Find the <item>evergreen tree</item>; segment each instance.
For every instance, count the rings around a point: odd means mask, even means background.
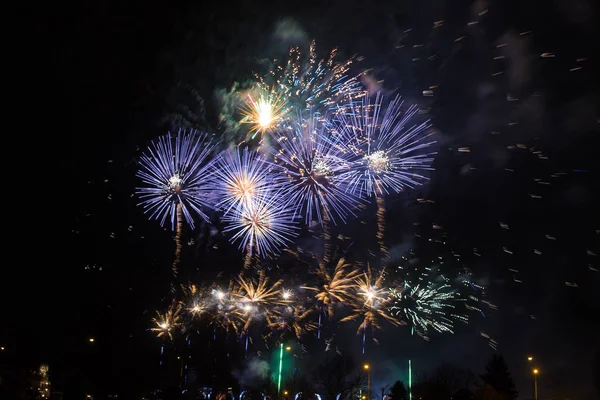
[[[404,400],[408,399],[408,393],[406,388],[403,382],[399,380],[394,383],[391,387],[389,391],[389,394],[392,399],[393,400]]]
[[[518,396],[518,392],[515,387],[514,383],[510,374],[504,358],[500,355],[494,354],[487,364],[485,374],[480,376],[484,383],[500,395],[502,399],[509,400],[515,400]]]

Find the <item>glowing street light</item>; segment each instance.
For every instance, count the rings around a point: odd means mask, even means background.
[[[93,338],[89,338],[89,342],[92,343],[96,342],[95,341],[95,339]]]
[[[534,357],[530,356],[526,358],[529,359],[527,360],[531,362],[533,359],[533,358]]]
[[[534,381],[534,400],[538,400],[538,391],[537,382],[537,378],[539,371],[537,368],[535,369],[533,369]]]
[[[365,363],[363,367],[366,372],[367,370],[368,380],[367,396],[370,400],[370,365]]]

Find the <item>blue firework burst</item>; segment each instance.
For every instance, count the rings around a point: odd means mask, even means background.
[[[346,176],[351,169],[351,163],[348,158],[354,156],[341,139],[329,130],[328,125],[324,120],[317,120],[313,118],[304,120],[300,116],[288,129],[272,133],[274,140],[273,153],[275,166],[274,171],[277,175],[285,194],[285,202],[293,211],[293,216],[303,215],[307,224],[314,220],[315,215],[318,222],[322,224],[324,217],[334,221],[339,219],[345,222],[346,215],[353,214],[353,209],[360,203],[360,199],[353,194],[349,192]]]
[[[373,104],[367,95],[360,104],[353,107],[340,107],[337,114],[336,128],[352,150],[355,156],[352,167],[347,176],[350,191],[360,196],[381,195],[390,191],[397,192],[420,185],[428,179],[422,174],[431,168],[435,153],[430,148],[435,142],[428,133],[430,126],[428,121],[418,123],[413,121],[419,109],[414,105],[404,108],[403,100],[398,96],[388,104],[382,117],[383,97],[378,93]]]
[[[281,249],[286,247],[298,234],[298,229],[292,215],[292,211],[282,201],[282,193],[278,190],[274,189],[265,191],[262,196],[255,197],[252,201],[241,203],[241,207],[233,209],[231,213],[224,215],[222,219],[226,226],[223,232],[232,234],[231,241],[239,244],[239,248],[250,254],[256,254],[263,257],[279,253]]]
[[[214,177],[213,182],[216,196],[218,200],[216,207],[222,211],[226,215],[230,213],[237,213],[241,212],[243,207],[246,207],[269,191],[273,189],[270,177],[270,163],[257,153],[246,148],[242,150],[237,148],[224,151],[215,162]]]
[[[175,230],[177,219],[177,208],[179,204],[186,222],[193,228],[194,224],[193,213],[198,214],[202,219],[209,220],[203,209],[210,204],[210,186],[207,179],[207,175],[211,167],[210,156],[214,146],[205,134],[194,131],[188,131],[181,130],[175,135],[169,133],[156,139],[140,157],[137,175],[143,181],[143,186],[136,188],[136,193],[141,200],[139,204],[152,219],[157,219],[163,227],[169,219],[171,224],[171,229]]]

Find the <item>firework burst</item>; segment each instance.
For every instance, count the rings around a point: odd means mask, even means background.
[[[407,188],[413,188],[428,180],[422,173],[431,169],[434,153],[429,148],[434,142],[427,132],[430,127],[428,121],[421,123],[412,123],[413,118],[418,112],[417,106],[413,105],[403,111],[403,100],[398,96],[389,103],[382,118],[383,97],[378,94],[373,104],[366,95],[360,105],[355,106],[352,110],[345,109],[339,113],[341,122],[339,126],[340,134],[345,137],[356,156],[353,167],[349,173],[348,180],[353,192],[362,196],[381,195],[391,192],[399,192]]]
[[[194,131],[186,132],[181,130],[173,137],[170,133],[160,137],[150,145],[140,158],[137,175],[145,185],[136,189],[145,213],[150,214],[150,218],[159,220],[162,227],[170,219],[172,229],[176,230],[176,225],[181,219],[180,214],[190,226],[194,228],[193,211],[207,221],[209,220],[202,208],[209,206],[207,192],[211,186],[206,184],[206,175],[210,168],[209,156],[212,150],[213,146],[205,134]]]
[[[281,321],[281,308],[291,302],[283,296],[284,293],[281,287],[283,281],[279,280],[271,284],[271,283],[264,270],[260,270],[258,279],[248,279],[240,276],[236,279],[232,289],[232,301],[235,305],[235,323],[240,326],[236,330],[246,337],[246,343],[245,347],[247,355],[248,350],[249,330],[255,320],[260,319],[264,319],[268,327],[277,321]]]
[[[395,326],[399,325],[403,325],[403,323],[388,313],[388,309],[391,303],[391,299],[387,294],[387,290],[384,286],[385,276],[385,268],[376,274],[368,265],[367,271],[355,279],[354,294],[350,299],[351,311],[350,315],[340,320],[342,323],[359,319],[361,322],[357,331],[357,335],[362,334],[363,338],[362,343],[362,352],[365,353],[366,337],[367,328],[371,328],[372,331],[383,329],[383,322],[388,322]]]
[[[251,207],[253,203],[265,195],[268,191],[272,189],[272,182],[269,178],[270,165],[258,153],[250,151],[247,148],[242,150],[238,148],[234,150],[229,150],[220,155],[215,164],[214,175],[215,175],[214,184],[215,193],[220,200],[216,205],[218,209],[222,210],[225,215],[232,213],[240,213],[243,209]]]
[[[466,304],[467,298],[461,295],[458,289],[451,284],[451,280],[443,275],[437,274],[435,269],[426,268],[418,280],[412,281],[407,279],[399,287],[391,289],[389,295],[393,303],[389,309],[392,315],[414,328],[416,332],[426,340],[429,340],[430,328],[440,333],[454,333],[454,326],[455,322],[469,323],[466,313],[468,309]]]
[[[192,319],[196,319],[204,317],[210,313],[212,304],[211,304],[209,296],[205,288],[193,284],[189,284],[181,287],[185,298],[185,311]]]
[[[351,264],[346,262],[344,258],[341,258],[332,271],[326,267],[323,263],[319,263],[319,267],[314,273],[317,277],[320,283],[317,287],[306,286],[301,288],[316,292],[315,299],[321,307],[326,316],[330,318],[333,316],[335,304],[347,302],[352,295],[352,292],[355,288],[355,281],[361,272]]]
[[[317,54],[314,40],[309,47],[308,57],[303,56],[298,46],[290,49],[287,59],[264,76],[256,76],[258,89],[263,94],[264,104],[272,104],[271,109],[277,111],[270,114],[275,116],[279,111],[280,123],[285,123],[288,118],[294,117],[296,113],[306,114],[325,114],[328,110],[332,110],[337,103],[350,104],[365,95],[357,76],[349,76],[352,64],[356,61],[355,56],[343,62],[337,60],[337,49],[333,49],[327,59],[319,60]],[[255,99],[249,99],[246,108],[257,110]],[[263,114],[263,120],[268,122],[268,111]]]
[[[304,335],[317,329],[317,324],[312,320],[314,312],[313,308],[298,304],[288,304],[290,305],[283,306],[281,312],[280,310],[281,321],[273,321],[269,326],[273,332],[281,332],[282,337],[288,333],[300,340]]]
[[[276,143],[273,148],[274,162],[276,166],[274,173],[279,175],[279,180],[285,191],[286,197],[285,201],[293,211],[293,216],[304,215],[307,225],[313,220],[313,213],[317,214],[315,219],[322,224],[324,219],[335,221],[335,217],[344,221],[347,214],[353,214],[353,209],[360,204],[360,199],[348,193],[345,177],[351,167],[348,158],[351,154],[340,139],[330,133],[325,122],[312,119],[304,120],[300,119],[294,123],[292,128],[284,133],[278,133],[273,134]]]
[[[263,87],[259,86],[252,91],[256,93],[248,93],[241,109],[242,117],[240,123],[250,125],[251,140],[255,138],[257,134],[263,134],[277,128],[286,119],[289,112],[286,100],[278,91],[267,90]]]
[[[180,304],[176,302],[173,302],[164,314],[157,312],[157,316],[151,320],[156,327],[151,328],[151,331],[156,332],[159,338],[163,337],[172,340],[175,332],[183,327],[183,323],[181,319],[181,314],[182,308]]]
[[[249,254],[256,254],[263,257],[276,254],[284,247],[298,234],[298,230],[293,220],[293,214],[281,200],[282,196],[281,192],[277,190],[270,190],[258,198],[254,198],[252,202],[246,203],[234,213],[224,216],[223,220],[226,224],[224,231],[233,233],[231,241],[240,243],[238,248],[243,249]]]

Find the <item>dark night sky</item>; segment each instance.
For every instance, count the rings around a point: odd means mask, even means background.
[[[541,393],[592,399],[592,354],[600,348],[595,328],[599,323],[600,259],[587,251],[600,255],[599,183],[599,84],[597,6],[591,0],[565,1],[430,1],[324,2],[319,7],[296,1],[234,6],[225,2],[175,4],[166,2],[92,2],[52,16],[45,26],[53,39],[49,59],[70,102],[62,114],[71,134],[68,146],[70,202],[61,205],[65,235],[42,227],[52,260],[40,261],[22,271],[22,283],[31,290],[19,307],[6,307],[16,315],[0,334],[0,345],[5,346],[4,361],[23,369],[46,361],[65,376],[75,377],[77,369],[90,380],[119,382],[126,377],[137,375],[155,361],[158,344],[147,330],[153,309],[165,307],[173,245],[171,234],[145,218],[133,197],[137,151],[162,131],[159,121],[181,100],[173,89],[179,81],[196,86],[206,105],[204,128],[219,134],[215,92],[249,76],[259,66],[258,59],[280,55],[290,43],[315,39],[320,52],[338,46],[343,55],[363,55],[362,68],[371,68],[384,92],[396,91],[430,111],[432,121],[438,131],[439,155],[429,184],[413,193],[388,199],[388,242],[398,255],[413,247],[423,261],[454,249],[487,290],[487,299],[500,308],[451,336],[434,336],[429,344],[401,329],[380,333],[380,345],[371,347],[370,359],[377,361],[373,374],[375,388],[404,376],[407,357],[412,359],[418,372],[425,372],[446,361],[480,372],[493,351],[481,330],[497,341],[524,399],[530,391],[526,355],[535,354],[544,373],[540,381]],[[220,271],[235,272],[242,264],[242,256],[220,236],[207,240],[207,229],[185,234],[197,242],[184,248],[186,269],[193,279],[210,279]],[[348,326],[343,336],[350,351],[359,353],[359,341]],[[446,246],[427,246],[427,240],[443,232],[448,237]],[[352,237],[361,225],[355,222],[339,229]],[[437,85],[434,98],[421,95],[431,85]],[[531,147],[543,151],[548,160],[532,155]],[[98,339],[94,349],[86,342],[89,336]],[[434,201],[423,205],[415,200],[419,197]],[[508,147],[524,143],[526,150]],[[536,179],[553,183],[542,186]]]

